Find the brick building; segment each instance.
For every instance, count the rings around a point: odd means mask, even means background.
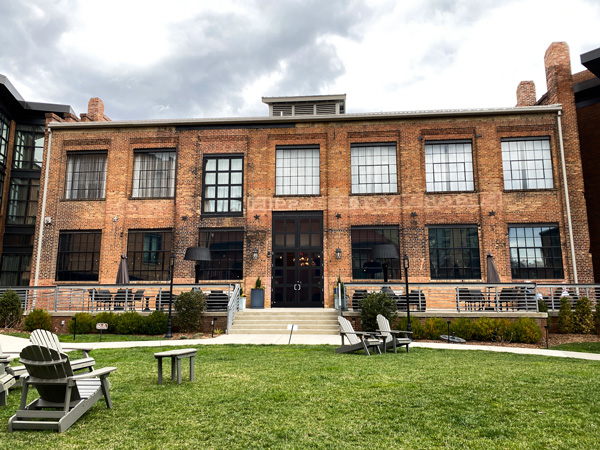
[[[537,102],[533,82],[520,83],[515,108],[359,114],[348,114],[345,95],[263,98],[270,110],[268,116],[247,118],[135,121],[107,121],[101,101],[92,99],[85,121],[57,120],[50,125],[51,138],[45,148],[40,205],[32,284],[114,283],[121,254],[127,254],[131,280],[164,282],[169,279],[169,254],[175,253],[175,282],[239,281],[247,293],[259,276],[266,287],[266,306],[333,307],[332,288],[339,275],[343,281],[382,280],[385,272],[395,282],[401,280],[401,256],[409,256],[411,281],[486,281],[486,252],[493,253],[502,281],[593,282],[577,122],[567,44],[554,43],[546,54],[548,93]],[[208,259],[197,263],[183,260],[187,247],[207,247]]]

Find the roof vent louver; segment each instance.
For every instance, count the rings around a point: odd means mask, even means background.
[[[291,116],[292,114],[292,105],[282,105],[274,104],[273,107],[273,116]]]
[[[315,114],[314,109],[314,104],[298,104],[296,105],[295,106],[295,115],[313,115]]]
[[[324,115],[335,114],[336,112],[336,107],[335,103],[317,103],[316,106],[317,111],[317,115]]]

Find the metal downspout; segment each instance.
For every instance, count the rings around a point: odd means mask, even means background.
[[[561,160],[562,166],[563,182],[565,195],[567,218],[569,233],[569,239],[571,250],[571,254],[573,273],[573,279],[575,284],[578,284],[578,277],[573,234],[570,203],[567,180],[567,175],[564,151],[561,116],[561,111],[557,111],[559,139]]]
[[[49,125],[48,130],[49,135],[48,140],[48,150],[46,155],[45,168],[45,174],[44,187],[42,197],[42,202],[41,213],[38,218],[39,222],[39,231],[36,261],[36,266],[34,280],[34,286],[38,286],[40,268],[41,254],[43,239],[43,235],[45,224],[45,214],[47,194],[50,165],[50,161],[52,142],[52,131]],[[34,298],[32,307],[35,308],[35,298]]]

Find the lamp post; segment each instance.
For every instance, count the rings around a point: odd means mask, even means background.
[[[407,321],[407,331],[412,331],[411,326],[410,314],[409,291],[408,273],[409,263],[409,256],[405,253],[403,257],[403,263],[405,279],[406,287],[406,299]]]
[[[172,253],[170,256],[170,285],[168,317],[167,330],[165,338],[169,339],[173,337],[172,334],[172,306],[173,284],[174,272],[175,254]]]

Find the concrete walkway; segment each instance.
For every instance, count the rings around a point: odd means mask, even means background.
[[[289,334],[281,335],[258,335],[223,335],[208,339],[196,339],[118,342],[74,343],[62,343],[64,350],[83,348],[102,349],[140,347],[189,346],[223,344],[283,345],[287,345],[289,340]],[[527,355],[537,355],[600,361],[600,354],[540,349],[479,345],[414,342],[413,347],[453,350],[479,350],[520,354]],[[292,335],[291,344],[314,345],[325,345],[340,346],[341,340],[340,336],[313,335]],[[0,334],[0,346],[3,352],[17,356],[23,348],[29,344],[29,340]]]

